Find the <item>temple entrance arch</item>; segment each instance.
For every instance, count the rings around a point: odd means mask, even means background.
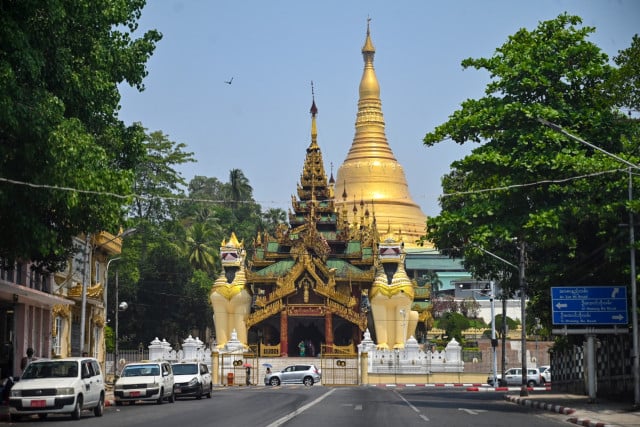
[[[288,344],[288,356],[301,356],[301,351],[300,347],[302,342],[304,345],[304,357],[314,357],[320,352],[321,346],[325,341],[324,330],[324,319],[320,318],[290,318],[289,323],[290,338]]]

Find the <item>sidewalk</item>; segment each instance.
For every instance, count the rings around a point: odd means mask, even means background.
[[[640,427],[640,408],[633,408],[633,402],[620,402],[598,398],[595,403],[588,403],[588,396],[557,393],[547,393],[541,392],[522,397],[518,394],[506,394],[504,399],[517,404],[567,415],[567,421],[583,426],[594,427]]]

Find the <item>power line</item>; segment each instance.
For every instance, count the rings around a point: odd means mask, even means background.
[[[38,184],[0,177],[0,182],[5,182],[11,184],[25,186],[32,188],[45,189],[103,196],[107,196],[125,200],[133,198],[145,201],[164,200],[162,201],[192,202],[219,204],[229,203],[231,200],[209,199],[193,198],[182,196],[146,196],[133,193],[124,195],[107,191],[87,190],[70,187],[60,186],[45,184]],[[441,198],[490,192],[503,191],[516,188],[521,188],[558,183],[565,183],[570,181],[619,172],[623,171],[627,173],[628,169],[612,169],[568,178],[551,180],[544,180],[528,183],[474,190],[451,193],[444,193],[440,195]],[[254,203],[263,204],[273,204],[278,202],[270,200],[252,200],[250,201],[238,201],[235,203],[248,204]]]
[[[452,193],[445,193],[441,195],[442,198],[463,195],[486,193],[487,192],[503,191],[516,188],[523,188],[541,185],[560,183],[564,183],[575,180],[593,177],[596,176],[620,172],[627,172],[627,169],[613,169],[611,170],[603,171],[567,178],[551,180],[544,180],[521,184],[515,184],[507,186],[489,188],[485,189],[472,190]]]

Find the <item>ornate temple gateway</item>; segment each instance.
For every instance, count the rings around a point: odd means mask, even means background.
[[[339,183],[342,193],[336,201],[334,176],[327,179],[321,151],[317,142],[316,105],[314,99],[311,109],[311,142],[307,150],[300,181],[289,212],[289,225],[281,224],[274,235],[259,233],[253,241],[249,260],[244,245],[233,233],[220,249],[223,271],[213,285],[210,298],[213,307],[217,348],[255,345],[262,356],[314,356],[320,352],[355,352],[367,328],[379,349],[403,348],[407,339],[414,334],[419,316],[412,308],[416,283],[405,272],[404,239],[414,241],[424,230],[426,218],[410,197],[404,175],[386,142],[379,97],[379,87],[373,71],[373,49],[368,27],[364,49],[365,69],[360,86],[360,100],[355,140],[347,160],[341,169],[346,181]],[[360,167],[360,161],[378,163],[382,151],[384,155],[383,168],[371,177],[372,166]],[[358,202],[348,200],[347,192],[352,187],[360,193],[366,182],[369,186]],[[379,232],[376,218],[378,206],[386,215]],[[379,188],[385,197],[369,197],[373,187]]]

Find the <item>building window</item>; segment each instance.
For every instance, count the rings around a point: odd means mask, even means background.
[[[93,331],[93,352],[92,357],[98,358],[98,353],[99,351],[98,344],[101,343],[101,330],[103,329],[97,326],[94,326]]]
[[[94,283],[99,283],[101,282],[100,277],[100,265],[99,261],[95,261],[94,266],[95,277],[94,278]]]
[[[60,316],[57,316],[54,321],[54,329],[52,347],[54,355],[60,356],[62,351],[62,347],[63,325],[64,325],[63,320]]]

